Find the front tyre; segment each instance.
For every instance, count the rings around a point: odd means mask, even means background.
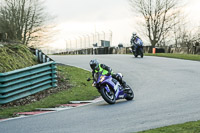
[[[143,57],[143,49],[140,49],[140,53],[142,59]]]
[[[106,102],[110,104],[114,104],[116,102],[116,98],[113,90],[111,89],[110,88],[110,92],[107,92],[106,88],[104,87],[103,86],[100,90],[100,93],[103,98]]]
[[[134,55],[136,59],[137,57],[139,56],[135,54],[136,55]]]
[[[127,87],[128,88],[130,89],[125,93],[127,94],[125,98],[127,100],[132,100],[134,97],[134,93],[132,89],[128,84]]]
[[[141,53],[141,58],[143,58],[143,53]]]

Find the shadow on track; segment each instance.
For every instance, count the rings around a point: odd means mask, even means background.
[[[97,105],[97,106],[101,107],[99,106],[110,106],[123,105],[129,104],[133,102],[134,102],[134,100],[128,101],[124,99],[116,101],[116,103],[114,104],[109,104],[104,101],[104,102]]]

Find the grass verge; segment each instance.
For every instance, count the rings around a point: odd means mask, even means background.
[[[200,121],[196,121],[198,122],[189,122],[182,124],[180,124],[169,126],[164,127],[150,130],[139,132],[137,133],[199,133],[200,131]]]
[[[164,53],[158,53],[154,54],[150,53],[146,53],[143,55],[148,56],[156,56],[163,57],[172,58],[183,59],[187,60],[200,61],[200,55],[185,54],[178,54]]]
[[[0,46],[0,73],[2,73],[14,70],[31,66],[38,64],[38,62],[35,56],[32,54],[27,46],[18,44],[14,45],[8,45],[10,44],[4,46]]]
[[[12,115],[18,112],[23,112],[32,111],[36,109],[37,108],[46,108],[55,107],[61,104],[65,104],[70,102],[68,101],[81,100],[90,100],[94,99],[99,96],[99,94],[97,90],[93,87],[91,86],[91,82],[88,82],[86,81],[88,77],[91,77],[91,72],[86,71],[82,69],[69,66],[59,65],[57,69],[62,78],[61,80],[63,80],[60,82],[65,82],[69,84],[70,84],[71,87],[69,89],[58,92],[59,93],[52,94],[39,101],[38,101],[28,104],[21,106],[12,107],[4,108],[0,108],[0,118],[6,118],[14,116]]]

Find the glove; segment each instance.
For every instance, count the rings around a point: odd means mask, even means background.
[[[96,82],[93,82],[92,86],[95,87],[96,87]]]

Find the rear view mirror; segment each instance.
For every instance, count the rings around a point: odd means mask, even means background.
[[[87,81],[91,81],[90,77],[89,79],[88,77]]]

